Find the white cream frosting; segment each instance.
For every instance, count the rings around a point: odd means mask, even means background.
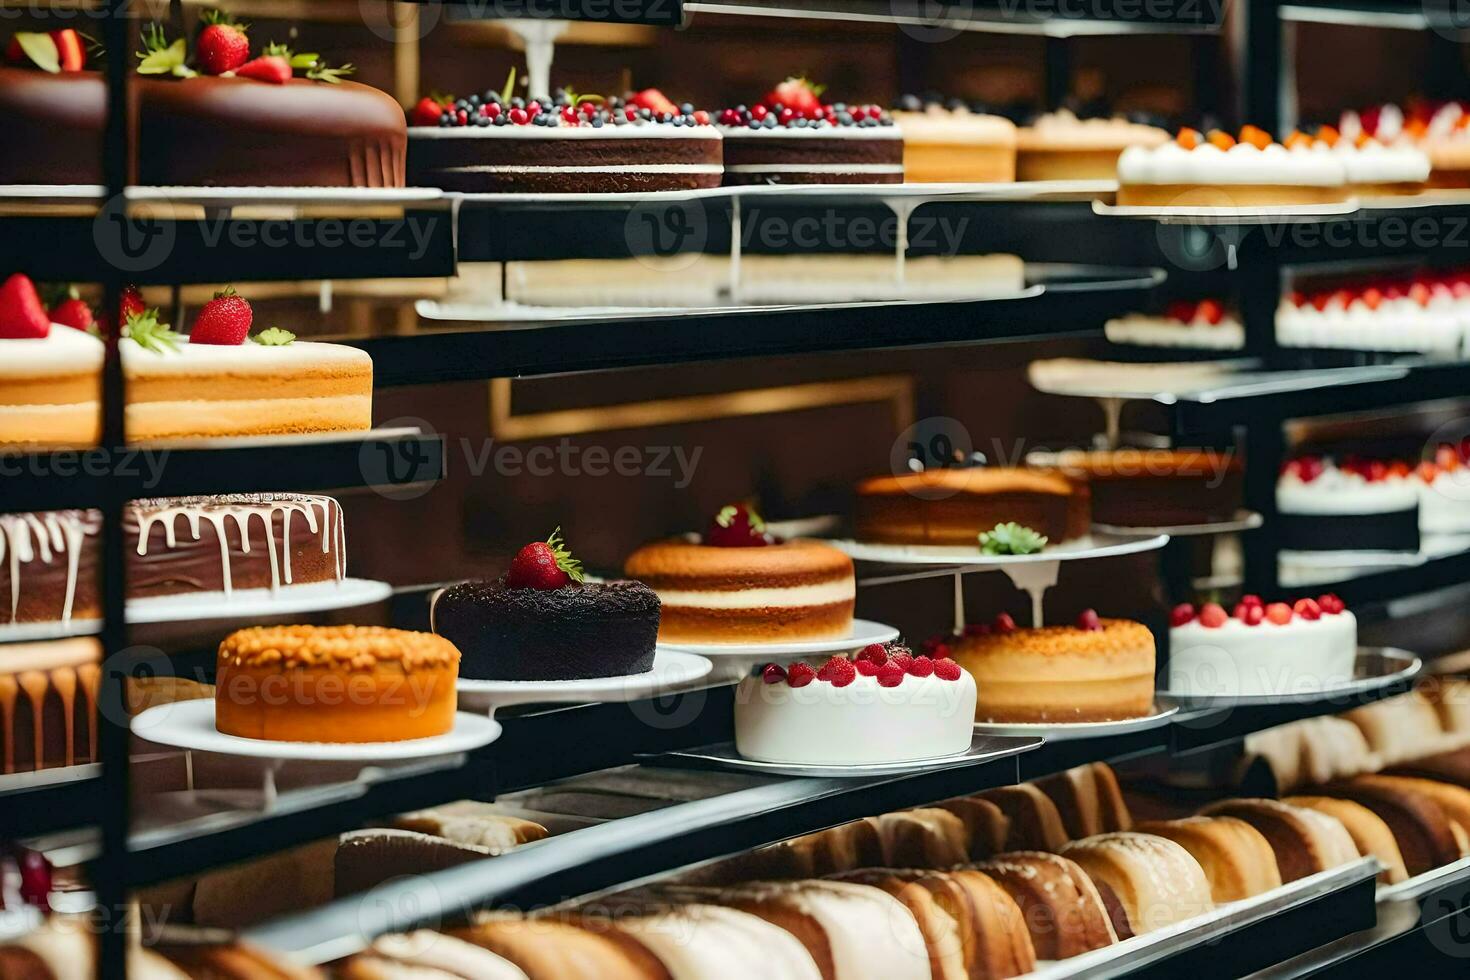
[[[227,372],[231,374],[252,374],[271,375],[284,370],[319,369],[325,367],[371,367],[371,358],[365,351],[344,345],[299,341],[284,345],[270,346],[247,341],[240,345],[191,344],[186,337],[180,337],[175,349],[150,350],[141,346],[128,337],[118,342],[124,370],[127,377],[144,377],[174,374],[189,375],[199,372]]]
[[[54,512],[0,514],[0,561],[7,565],[10,584],[10,622],[15,622],[23,586],[25,566],[38,562],[46,565],[65,560],[67,567],[67,579],[61,622],[71,622],[76,594],[80,556],[84,538],[101,530],[100,513],[93,511],[62,511]]]
[[[1348,139],[1340,139],[1334,146],[1328,147],[1322,143],[1314,144],[1335,156],[1344,164],[1349,184],[1419,183],[1427,180],[1430,172],[1430,159],[1421,149],[1403,144],[1387,145],[1374,141],[1360,147]]]
[[[1353,677],[1357,645],[1356,619],[1349,610],[1337,614],[1325,613],[1315,622],[1296,617],[1284,625],[1265,620],[1253,627],[1233,617],[1220,627],[1209,629],[1196,620],[1170,629],[1170,693],[1193,695],[1289,695],[1309,693],[1344,684]]]
[[[1453,471],[1440,471],[1429,483],[1417,477],[1410,478],[1417,482],[1420,496],[1420,532],[1433,533],[1470,533],[1470,469],[1461,468]]]
[[[99,339],[84,332],[69,327],[53,324],[46,338],[0,339],[0,379],[66,376],[100,371],[104,356],[104,345]]]
[[[1276,495],[1278,512],[1291,515],[1332,515],[1377,514],[1413,509],[1418,506],[1419,492],[1406,481],[1390,479],[1370,481],[1358,474],[1327,465],[1322,473],[1310,481],[1303,481],[1293,472],[1283,473],[1278,480]]]
[[[1207,142],[1189,151],[1173,141],[1153,148],[1133,146],[1124,150],[1117,164],[1121,183],[1153,185],[1199,184],[1210,185],[1276,185],[1339,186],[1347,181],[1347,168],[1336,154],[1303,148],[1290,150],[1279,144],[1271,144],[1263,150],[1249,143],[1238,143],[1225,151]]]
[[[855,580],[850,578],[812,585],[777,588],[749,588],[733,590],[657,590],[661,606],[716,609],[790,608],[830,604],[854,600],[855,596]]]
[[[744,980],[756,976],[769,980],[820,980],[821,975],[810,953],[794,935],[754,915],[734,909],[711,905],[683,905],[651,916],[619,920],[616,928],[633,936],[659,960],[675,980]]]
[[[1464,344],[1466,336],[1465,316],[1458,311],[1424,306],[1409,298],[1384,301],[1375,309],[1358,299],[1345,306],[1335,300],[1321,310],[1310,304],[1298,306],[1283,299],[1276,316],[1277,341],[1281,346],[1303,348],[1336,348],[1389,351],[1458,352]]]
[[[1198,316],[1187,323],[1175,319],[1137,314],[1130,314],[1121,318],[1110,320],[1105,324],[1105,337],[1112,343],[1154,347],[1175,347],[1220,350],[1238,350],[1244,347],[1244,327],[1235,317],[1229,315],[1215,325]]]
[[[951,111],[935,105],[921,112],[895,111],[891,115],[908,143],[959,145],[1015,146],[1017,139],[1017,128],[1011,121],[1003,117],[970,112],[966,110]]]
[[[745,678],[737,688],[735,708],[736,748],[742,756],[767,762],[821,765],[847,765],[910,761],[966,752],[972,741],[976,695],[975,680],[966,670],[957,681],[907,675],[895,687],[882,687],[875,677],[858,676],[844,688],[819,679],[797,688],[784,681],[769,685],[759,676]]]

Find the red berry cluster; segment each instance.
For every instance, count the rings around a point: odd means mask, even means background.
[[[1470,299],[1470,270],[1422,271],[1410,277],[1392,278],[1379,278],[1333,289],[1316,290],[1310,293],[1295,291],[1289,294],[1289,301],[1298,308],[1310,306],[1318,311],[1345,310],[1356,305],[1377,311],[1383,303],[1408,299],[1421,307],[1428,307],[1434,300],[1447,301]]]
[[[1391,478],[1396,479],[1408,478],[1416,469],[1408,461],[1396,460],[1372,459],[1351,454],[1334,464],[1320,456],[1310,455],[1287,460],[1282,466],[1281,474],[1293,476],[1304,483],[1310,483],[1319,478],[1333,465],[1340,471],[1354,475],[1370,483],[1380,482]],[[1461,463],[1459,451],[1454,447],[1446,445],[1436,456],[1435,463],[1429,465],[1447,469],[1457,468]]]
[[[519,126],[614,128],[630,125],[664,124],[676,127],[710,126],[712,120],[709,112],[694,109],[690,104],[675,105],[656,90],[650,89],[624,98],[579,97],[559,88],[550,98],[503,98],[493,90],[458,100],[424,96],[411,112],[411,123],[416,126],[466,127]]]
[[[870,104],[849,106],[843,103],[821,104],[804,108],[777,104],[768,106],[762,102],[750,107],[742,105],[722,110],[716,118],[721,126],[752,129],[818,129],[838,127],[858,127],[869,128],[894,125],[892,119],[882,107]]]
[[[1260,596],[1248,594],[1242,597],[1229,614],[1219,603],[1206,603],[1197,611],[1192,604],[1186,603],[1173,607],[1170,616],[1171,626],[1179,627],[1198,619],[1201,626],[1208,628],[1222,628],[1232,617],[1249,626],[1255,626],[1267,622],[1284,625],[1297,618],[1307,621],[1317,621],[1324,615],[1340,614],[1346,610],[1345,603],[1333,593],[1326,593],[1316,599],[1306,598],[1298,599],[1294,605],[1283,602],[1265,604]]]
[[[1205,299],[1195,302],[1180,300],[1170,303],[1165,310],[1165,316],[1169,319],[1188,324],[1198,321],[1211,325],[1219,325],[1225,318],[1225,308],[1218,299]]]
[[[947,657],[936,658],[923,654],[916,656],[906,647],[897,643],[885,645],[875,643],[864,648],[851,659],[835,655],[817,670],[803,662],[796,662],[785,668],[771,662],[763,668],[761,676],[765,684],[785,683],[794,688],[804,687],[815,681],[825,681],[839,688],[848,686],[859,676],[875,678],[881,687],[897,687],[906,676],[923,677],[934,676],[947,681],[958,681],[962,672],[957,663]]]
[[[1010,613],[1001,612],[989,623],[972,623],[965,626],[963,635],[967,637],[986,636],[994,634],[1006,634],[1016,631],[1018,627]]]

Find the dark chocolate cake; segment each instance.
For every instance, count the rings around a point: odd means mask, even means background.
[[[106,107],[106,87],[100,72],[48,73],[21,67],[0,66],[0,130],[6,134],[0,141],[0,184],[101,184],[102,133]]]
[[[660,612],[659,598],[649,587],[633,581],[616,581],[603,584],[572,584],[554,589],[508,587],[503,581],[468,582],[449,588],[437,597],[432,610],[433,630],[456,644],[462,655],[460,676],[468,679],[526,681],[571,680],[639,674],[652,669]]]
[[[718,115],[719,128],[724,136],[725,184],[792,184],[903,183],[903,137],[888,113],[880,106],[821,102],[820,91],[802,79],[788,79],[754,106],[725,109]]]

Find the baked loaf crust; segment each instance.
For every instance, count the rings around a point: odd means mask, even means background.
[[[851,633],[856,588],[852,561],[847,555],[821,542],[801,539],[754,547],[716,547],[677,538],[646,545],[633,553],[625,563],[624,573],[656,591],[663,606],[658,638],[664,642],[747,643],[843,637]]]
[[[997,806],[1008,820],[1008,833],[1004,842],[1004,850],[1057,851],[1069,840],[1063,820],[1054,802],[1033,783],[1021,783],[1015,785],[995,788],[984,792],[978,798]]]
[[[1338,820],[1314,810],[1266,799],[1235,799],[1215,803],[1201,811],[1202,815],[1235,817],[1251,825],[1264,836],[1273,850],[1282,882],[1288,883],[1354,860],[1360,855],[1349,833]]]
[[[385,742],[442,735],[452,729],[456,707],[455,685],[460,660],[459,651],[449,642],[431,634],[372,627],[344,626],[252,627],[229,635],[221,644],[217,658],[216,727],[220,732],[245,738],[314,742]]]
[[[1200,866],[1208,880],[1212,901],[1221,904],[1237,901],[1280,887],[1282,883],[1275,856],[1266,838],[1250,824],[1233,817],[1193,816],[1175,820],[1146,822],[1138,825],[1137,831],[1171,840],[1189,852]]]
[[[942,907],[933,891],[913,879],[911,874],[895,873],[885,869],[861,869],[841,875],[839,880],[879,888],[900,902],[913,917],[924,937],[932,980],[968,980],[963,934],[968,922],[961,922]]]
[[[857,539],[868,542],[919,545],[978,546],[978,535],[1002,523],[1015,522],[1046,536],[1052,544],[1089,534],[1091,517],[1087,484],[1053,471],[1025,468],[975,467],[962,469],[941,469],[869,478],[857,484],[854,523]]]
[[[652,669],[661,613],[658,597],[641,583],[618,581],[600,584],[573,583],[557,589],[511,588],[503,580],[461,583],[437,595],[431,607],[432,629],[458,647],[464,656],[463,677],[478,679],[522,681],[568,680],[641,674]]]
[[[638,943],[661,962],[671,977],[759,976],[776,980],[820,980],[821,975],[814,960],[796,937],[754,915],[717,905],[699,904],[665,908],[647,916],[617,918],[608,924],[613,931]]]
[[[1021,910],[1039,960],[1063,959],[1116,943],[1118,939],[1099,891],[1083,869],[1073,861],[1055,854],[1036,852],[1016,852],[976,865],[973,869],[988,875],[1010,894]]]
[[[497,855],[525,844],[545,839],[548,835],[547,828],[535,822],[495,812],[493,804],[470,800],[465,800],[399,815],[392,820],[392,827],[439,837],[457,844],[486,849],[490,854]]]
[[[978,797],[963,797],[940,802],[934,805],[955,815],[964,823],[969,842],[969,856],[971,860],[984,860],[1004,850],[1010,830],[1010,819],[995,802]]]
[[[1315,810],[1339,820],[1348,831],[1362,855],[1375,857],[1385,868],[1378,877],[1381,882],[1391,884],[1405,880],[1408,875],[1400,849],[1388,825],[1368,808],[1351,800],[1320,796],[1293,796],[1284,798],[1283,802]]]
[[[1153,711],[1155,647],[1152,633],[1142,624],[1122,619],[1101,619],[1101,629],[1089,630],[1062,625],[965,636],[956,641],[953,658],[975,677],[978,689],[977,722],[1081,722],[1143,717]]]
[[[412,933],[384,936],[374,941],[368,952],[356,956],[337,967],[335,972],[338,980],[530,980],[524,972],[514,964],[486,949],[445,934],[423,929]]]
[[[886,814],[871,818],[878,830],[883,852],[884,866],[890,868],[943,869],[965,863],[969,858],[970,841],[964,822],[956,815],[944,809],[931,807]]]
[[[551,917],[525,919],[507,916],[487,918],[469,927],[450,931],[451,936],[487,950],[512,963],[533,980],[673,980],[658,959],[639,943],[630,941],[611,929],[594,931]]]
[[[1057,807],[1069,838],[1074,840],[1103,833],[1131,830],[1132,820],[1115,774],[1107,764],[1098,761],[1035,780],[1034,785],[1048,796]]]
[[[1068,844],[1062,850],[1063,855],[1078,863],[1094,881],[1105,900],[1111,895],[1121,908],[1126,920],[1120,923],[1115,917],[1113,923],[1120,939],[1144,934],[1205,913],[1213,909],[1210,886],[1204,871],[1188,850],[1171,840],[1142,833],[1116,832],[1091,837]]]
[[[1360,778],[1320,788],[1317,792],[1322,795],[1351,800],[1369,809],[1387,824],[1397,843],[1409,875],[1417,875],[1457,860],[1462,856],[1463,830],[1433,797],[1394,783],[1366,783]]]

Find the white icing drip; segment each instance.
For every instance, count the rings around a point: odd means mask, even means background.
[[[80,545],[86,533],[82,518],[71,511],[0,515],[0,559],[8,559],[10,583],[10,622],[16,621],[22,588],[22,566],[37,561],[49,565],[55,557],[66,554],[68,565],[68,577],[64,598],[62,622],[67,624],[71,620],[77,585]]]

